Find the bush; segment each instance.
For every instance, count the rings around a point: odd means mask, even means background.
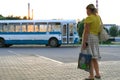
[[[77,26],[78,30],[79,37],[82,37],[83,32],[84,28],[84,18],[82,21],[78,22]]]
[[[100,42],[100,44],[111,44],[111,40],[107,40],[107,41]]]
[[[118,32],[118,26],[112,26],[109,30],[111,38],[112,37],[117,37],[119,33]]]

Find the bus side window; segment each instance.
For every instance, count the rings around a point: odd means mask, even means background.
[[[27,24],[22,24],[22,32],[27,32]]]
[[[34,27],[33,23],[28,23],[27,29],[29,29],[26,31],[30,32],[34,32]]]
[[[21,28],[20,24],[16,24],[15,27],[16,31],[15,29],[16,32],[21,32]]]
[[[56,31],[60,31],[58,32],[62,31],[60,30],[61,28],[61,24],[60,23],[56,23],[54,26],[54,30]]]
[[[35,24],[35,32],[39,32],[40,30],[40,25],[39,24]]]
[[[15,32],[15,28],[14,24],[10,23],[12,24],[8,24],[9,30],[9,32]]]
[[[41,24],[40,25],[40,32],[47,32],[47,23],[43,23]]]
[[[48,32],[52,32],[53,31],[52,24],[48,24]]]
[[[49,23],[48,26],[48,31],[51,32],[60,32],[61,27],[60,24],[61,23]]]
[[[7,23],[3,23],[2,25],[3,29],[3,32],[8,32],[9,30],[8,25],[7,27]]]

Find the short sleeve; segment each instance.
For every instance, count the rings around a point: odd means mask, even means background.
[[[84,23],[88,23],[88,24],[93,22],[92,16],[88,16],[85,20]]]

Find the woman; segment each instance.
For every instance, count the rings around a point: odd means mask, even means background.
[[[99,51],[99,42],[98,35],[100,31],[100,26],[101,22],[100,18],[97,14],[97,10],[93,4],[89,4],[86,8],[88,17],[85,19],[84,24],[84,30],[82,40],[82,50],[85,50],[86,49],[88,53],[90,53],[92,56],[90,71],[90,76],[84,80],[94,80],[94,78],[100,79],[101,77],[99,71],[98,59],[100,58]],[[95,73],[96,73],[94,77],[94,71],[95,69]]]

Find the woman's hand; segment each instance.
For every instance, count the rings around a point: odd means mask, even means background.
[[[82,50],[85,50],[87,47],[86,43],[84,42],[82,45]]]

